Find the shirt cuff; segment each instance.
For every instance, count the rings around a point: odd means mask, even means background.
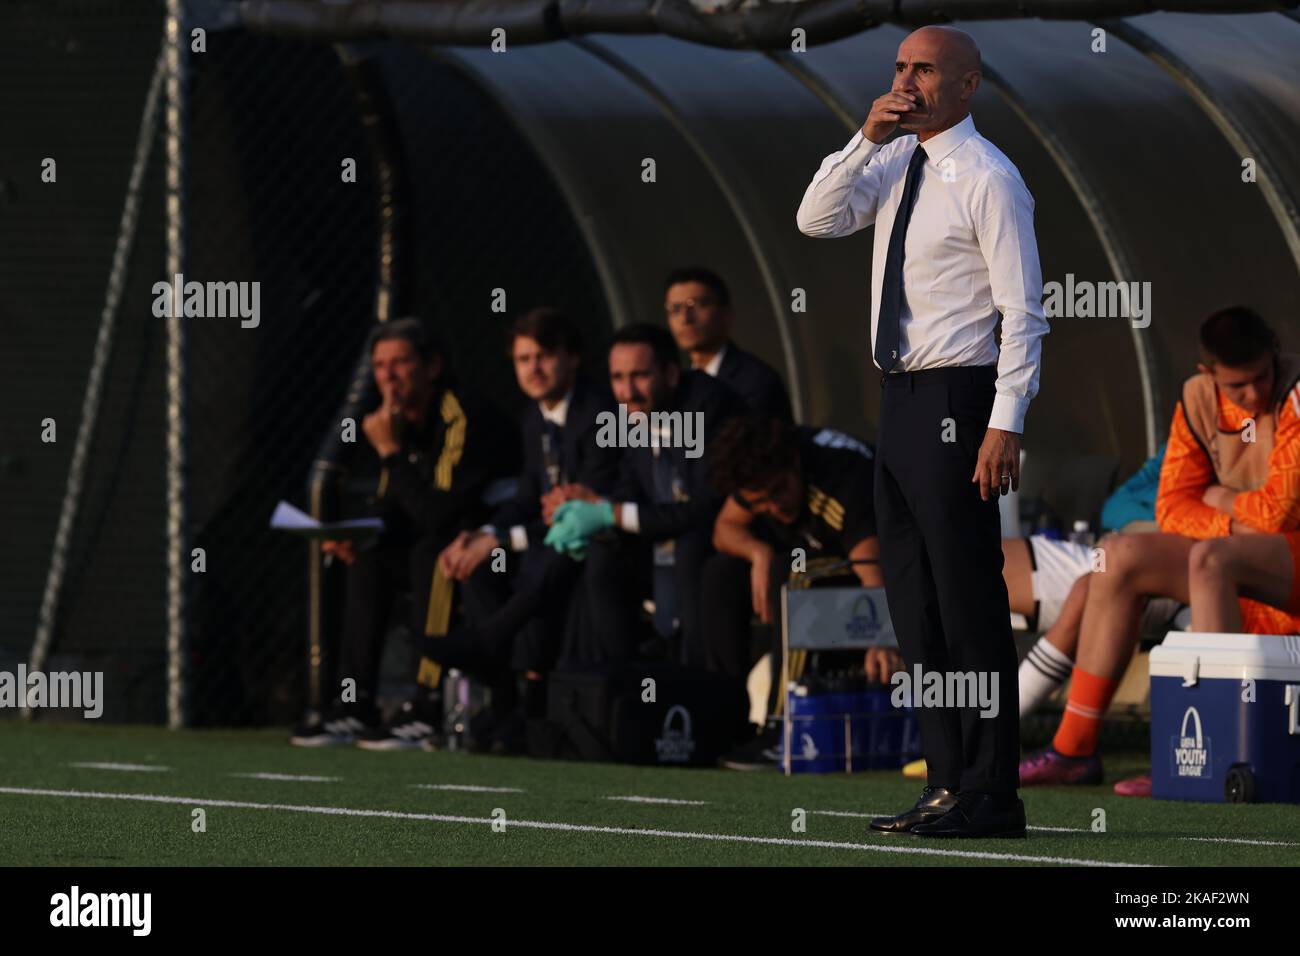
[[[640,533],[639,515],[637,503],[625,502],[621,506],[621,513],[620,526],[624,531],[632,534],[636,534]]]
[[[1023,422],[1029,406],[1029,401],[1012,396],[998,393],[995,397],[988,427],[1019,434],[1023,433]]]
[[[847,145],[845,150],[851,150],[861,146],[865,146],[869,153],[877,150],[883,147],[884,143],[876,143],[868,139],[865,135],[861,127],[859,127]]]
[[[842,151],[840,155],[846,159],[852,158],[860,160],[860,165],[865,166],[874,154],[883,148],[883,144],[878,144],[866,138],[860,127]]]
[[[527,531],[526,527],[522,525],[518,525],[510,527],[509,540],[511,550],[517,552],[526,551],[529,545]]]

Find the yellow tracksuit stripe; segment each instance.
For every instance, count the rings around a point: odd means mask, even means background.
[[[442,449],[435,467],[435,486],[438,490],[447,491],[452,487],[453,470],[463,456],[467,421],[463,408],[453,392],[445,391],[441,404],[440,413],[446,426]]]
[[[443,575],[440,568],[435,568],[430,589],[425,631],[426,636],[442,636],[447,633],[452,609],[453,582]]]

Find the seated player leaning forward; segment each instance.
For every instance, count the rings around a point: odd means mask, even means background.
[[[1296,631],[1300,634],[1300,531],[1279,535],[1247,534],[1203,540],[1191,549],[1188,569],[1192,611],[1191,630],[1204,633],[1241,633],[1243,626],[1241,597],[1248,598],[1284,612],[1292,618]],[[1294,392],[1293,397],[1300,413],[1300,392]]]
[[[1051,745],[1025,758],[1020,767],[1021,785],[1101,782],[1102,766],[1096,751],[1100,724],[1137,642],[1139,618],[1145,597],[1160,595],[1189,601],[1188,563],[1196,541],[1259,532],[1295,532],[1300,514],[1300,484],[1293,479],[1300,454],[1300,403],[1294,400],[1300,376],[1300,357],[1280,354],[1277,337],[1258,315],[1244,308],[1229,308],[1212,314],[1200,327],[1201,371],[1187,381],[1174,414],[1157,498],[1157,518],[1161,534],[1111,535],[1101,541],[1106,570],[1091,575],[1081,626],[1078,659],[1072,673],[1068,706]],[[1296,625],[1286,613],[1252,601],[1242,600],[1243,627],[1254,633],[1291,633]],[[1139,796],[1146,783],[1142,778],[1116,791]]]
[[[524,469],[517,482],[516,495],[499,506],[486,526],[460,534],[439,556],[439,566],[447,577],[460,583],[466,622],[446,635],[424,638],[422,652],[444,666],[460,668],[493,687],[490,731],[469,744],[498,752],[518,752],[525,742],[526,718],[545,714],[545,676],[558,652],[571,595],[582,566],[543,544],[558,488],[577,481],[603,494],[611,489],[618,473],[619,449],[598,447],[598,417],[615,406],[604,384],[592,382],[580,372],[581,340],[575,324],[560,310],[544,307],[531,310],[515,320],[509,332],[508,351],[520,389],[529,400],[521,416]],[[522,707],[518,707],[517,678],[523,674]],[[494,556],[504,557],[504,570]]]
[[[676,343],[665,329],[642,323],[621,328],[615,335],[608,356],[611,389],[617,402],[627,410],[627,436],[609,435],[624,446],[619,481],[611,495],[603,496],[577,484],[563,489],[568,500],[556,509],[546,543],[578,560],[586,557],[561,665],[579,666],[631,659],[639,653],[637,611],[644,598],[654,596],[654,633],[670,646],[680,636],[676,657],[685,663],[702,666],[704,656],[700,632],[701,565],[710,553],[713,524],[721,502],[708,480],[714,435],[726,420],[744,411],[742,400],[727,386],[701,371],[681,371]],[[682,425],[678,435],[661,435],[652,445],[645,441],[657,412]],[[642,423],[639,437],[632,434],[637,421]]]
[[[714,524],[713,543],[718,552],[705,563],[702,607],[707,667],[742,683],[752,668],[750,632],[752,616],[773,625],[780,606],[780,588],[800,572],[792,570],[798,548],[805,562],[827,557],[854,560],[851,571],[864,587],[882,587],[872,492],[874,465],[871,449],[860,440],[834,430],[790,425],[778,419],[748,417],[732,420],[720,431],[714,450],[713,481],[718,492],[727,496]],[[776,722],[783,704],[781,669],[782,646],[779,626],[772,627],[771,674],[767,727],[726,760],[727,767],[746,768],[770,765],[780,736]],[[895,649],[874,647],[865,656],[867,678],[886,683],[902,662]]]
[[[404,318],[376,326],[370,337],[371,370],[383,403],[361,423],[368,445],[357,448],[359,469],[371,468],[378,474],[372,512],[383,519],[384,529],[377,540],[358,547],[349,542],[327,542],[321,550],[346,564],[346,588],[339,679],[355,681],[355,700],[336,699],[325,721],[313,721],[296,729],[291,742],[301,747],[353,743],[367,749],[389,750],[415,747],[432,738],[441,722],[440,669],[433,661],[422,658],[417,676],[418,692],[387,726],[381,723],[376,697],[381,656],[395,593],[411,591],[411,630],[413,635],[446,633],[452,609],[452,583],[436,568],[438,553],[461,531],[486,517],[483,496],[489,482],[516,474],[518,440],[509,422],[490,405],[455,384],[431,335],[418,318]]]

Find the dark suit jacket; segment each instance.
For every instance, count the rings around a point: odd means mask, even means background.
[[[757,357],[739,348],[734,342],[729,342],[716,376],[734,390],[747,404],[751,413],[764,418],[778,418],[787,422],[792,421],[791,405],[783,382],[777,372]]]
[[[728,417],[746,413],[744,401],[725,384],[701,371],[684,371],[668,411],[702,412],[704,429],[703,454],[697,458],[686,457],[684,448],[662,448],[659,453],[673,456],[681,482],[690,500],[663,504],[655,500],[653,448],[629,448],[624,450],[619,484],[611,498],[616,501],[629,501],[637,503],[640,534],[649,540],[658,541],[677,538],[692,532],[698,532],[711,537],[714,519],[724,500],[713,488],[710,479],[710,446],[713,437]]]
[[[612,396],[603,388],[580,376],[575,381],[562,433],[560,459],[562,470],[561,483],[581,483],[604,495],[612,490],[619,476],[620,448],[600,448],[596,441],[598,429],[597,414],[603,411],[617,412]],[[520,425],[523,443],[524,472],[519,476],[516,496],[496,509],[491,521],[503,541],[508,544],[510,528],[519,524],[526,528],[530,546],[541,543],[547,530],[541,516],[540,496],[547,487],[542,447],[544,421],[538,402],[530,402],[521,417]]]

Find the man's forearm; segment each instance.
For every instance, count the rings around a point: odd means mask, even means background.
[[[715,527],[713,546],[720,552],[753,562],[758,552],[770,547],[751,533],[743,526],[729,522],[718,522]]]
[[[1019,434],[1023,433],[1024,421],[1030,403],[1037,393],[1041,355],[1041,340],[1048,328],[1043,317],[1026,312],[1019,314],[1012,320],[1004,313],[997,371],[996,393],[988,427]]]
[[[862,540],[850,550],[848,555],[849,559],[855,562],[852,566],[853,571],[863,586],[871,588],[883,586],[883,578],[879,563],[879,546],[878,539],[874,536]]]
[[[870,224],[875,218],[880,180],[878,173],[864,181],[861,176],[864,166],[872,160],[882,147],[858,133],[843,150],[827,156],[807,188],[796,215],[797,226],[803,234],[815,237],[835,237],[849,234]]]

